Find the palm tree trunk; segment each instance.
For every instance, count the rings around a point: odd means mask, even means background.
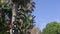
[[[16,21],[17,12],[18,6],[17,8],[17,4],[13,4],[12,11],[12,18],[11,25],[10,34],[13,34],[14,31],[13,30],[15,21]]]

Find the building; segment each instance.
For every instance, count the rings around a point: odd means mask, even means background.
[[[31,30],[31,34],[40,34],[42,32],[36,27],[35,27]]]
[[[27,33],[30,34],[41,34],[41,32],[37,27],[33,27],[33,29],[31,29],[27,30]]]

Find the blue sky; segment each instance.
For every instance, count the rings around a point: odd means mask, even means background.
[[[35,4],[36,2],[33,14],[37,17],[35,17],[36,27],[37,27],[41,30],[45,27],[47,23],[54,21],[60,22],[60,0],[34,0]]]

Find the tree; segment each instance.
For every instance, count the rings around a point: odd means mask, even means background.
[[[42,34],[60,34],[60,23],[56,22],[50,22],[52,23],[48,23],[46,26],[46,28],[44,28]]]
[[[9,6],[9,2],[6,0],[0,0],[0,34],[7,34],[8,29],[9,31],[8,25],[9,27],[8,22],[10,20],[11,16],[11,10]],[[9,16],[9,17],[8,18],[8,16]]]
[[[4,26],[1,27],[5,27],[0,29],[5,29],[4,32],[6,33],[3,33],[1,30],[2,34],[8,33],[6,32],[8,32],[11,34],[27,34],[27,32],[25,32],[29,29],[32,29],[34,25],[33,22],[34,24],[34,16],[32,15],[31,14],[33,10],[34,5],[35,3],[31,0],[0,0],[1,2],[0,1],[1,5],[0,3],[1,7],[0,6],[1,10],[0,13],[1,11],[1,15],[0,16],[2,16],[0,19],[0,21],[2,18],[2,22],[1,20],[0,22],[0,23],[4,25]],[[9,30],[10,30],[11,31],[9,31]]]

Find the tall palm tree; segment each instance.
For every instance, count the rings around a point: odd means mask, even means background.
[[[8,0],[2,0],[2,3],[3,4],[2,7],[4,12],[3,13],[4,13],[4,20],[5,20],[6,24],[5,24],[6,27],[6,25],[10,27],[8,29],[10,29],[10,34],[18,34],[19,32],[20,34],[26,34],[26,32],[28,29],[31,29],[33,27],[33,18],[35,18],[31,15],[34,6],[34,2],[32,0],[9,0],[9,3],[5,3],[6,1],[8,1]],[[7,24],[8,22],[9,24]],[[8,19],[7,19],[8,16]],[[5,5],[7,5],[5,6]],[[6,7],[6,6],[8,6]],[[9,7],[11,7],[9,8]]]
[[[23,10],[21,11],[19,12],[23,12],[25,15],[27,19],[28,13],[29,13],[34,9],[31,7],[34,7],[34,5],[32,1],[33,0],[11,0],[12,5],[13,3],[12,15],[12,22],[11,22],[13,27],[14,24],[12,24],[16,21],[17,11],[19,10]],[[22,27],[23,23],[22,21],[22,24],[19,26]],[[11,34],[12,34],[12,27],[11,29]],[[18,8],[19,8],[19,9],[18,10]],[[16,25],[15,24],[15,26],[16,26]]]

